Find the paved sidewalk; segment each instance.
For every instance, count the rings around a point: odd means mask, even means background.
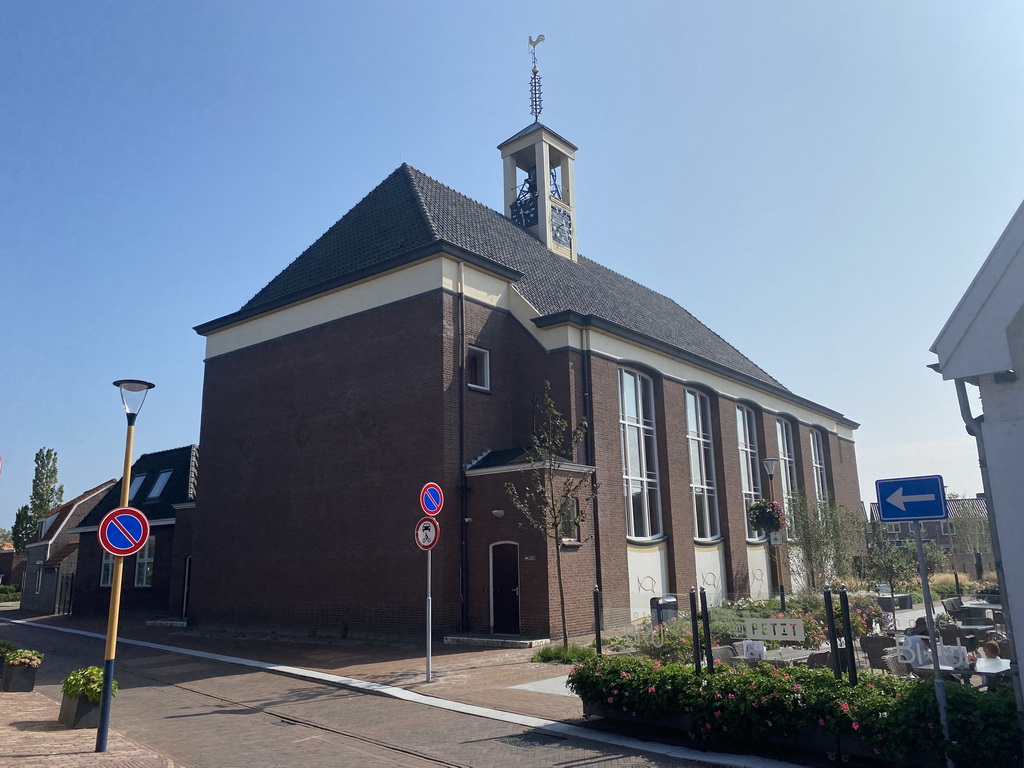
[[[302,642],[250,637],[217,637],[169,627],[150,627],[129,618],[121,621],[119,639],[179,648],[199,652],[293,669],[292,674],[313,682],[318,672],[350,679],[353,688],[366,690],[367,684],[390,687],[389,696],[425,703],[421,697],[433,699],[443,709],[472,713],[533,729],[614,744],[646,753],[682,758],[680,765],[786,766],[790,764],[758,757],[695,752],[691,749],[654,742],[643,743],[578,727],[584,725],[581,701],[565,689],[564,680],[571,666],[533,663],[533,649],[500,649],[459,646],[434,646],[431,683],[426,683],[424,647],[308,639]],[[0,768],[30,768],[34,766],[94,766],[120,765],[144,768],[173,765],[168,759],[111,731],[109,757],[94,754],[95,730],[68,731],[56,722],[59,704],[38,694],[0,694],[0,744],[29,742],[23,749],[0,748]],[[0,617],[63,631],[94,633],[102,638],[106,622],[70,617],[32,617],[19,611],[2,610]],[[3,696],[34,696],[35,715],[29,716],[3,700]],[[121,763],[116,760],[122,750],[137,750],[125,753]],[[35,762],[26,762],[23,756],[35,756]],[[268,669],[289,675],[284,669]],[[0,630],[9,625],[0,621]],[[497,710],[489,713],[473,709]],[[19,756],[13,764],[6,760]]]
[[[22,693],[0,692],[0,765],[4,768],[123,768],[174,768],[173,761],[112,731],[108,735],[107,752],[95,753],[96,729],[68,729],[57,721],[60,704],[36,692]]]

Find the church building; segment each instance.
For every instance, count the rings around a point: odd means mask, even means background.
[[[590,427],[566,470],[594,470],[599,489],[581,527],[560,543],[572,633],[593,632],[593,589],[599,584],[605,628],[622,627],[650,613],[650,598],[704,586],[711,601],[775,594],[767,537],[747,525],[745,509],[763,495],[785,500],[795,494],[856,509],[860,505],[851,419],[792,392],[673,300],[584,256],[576,226],[575,145],[537,120],[498,146],[503,164],[504,207],[496,212],[403,163],[238,311],[196,327],[206,341],[202,423],[203,478],[196,505],[189,617],[196,624],[293,627],[328,632],[423,634],[428,559],[415,540],[423,485],[437,482],[444,494],[431,570],[433,628],[438,636],[465,632],[548,637],[559,632],[559,605],[553,542],[531,528],[511,503],[505,484],[522,480],[539,400],[546,389],[569,422]],[[779,459],[771,481],[761,467],[768,457]]]

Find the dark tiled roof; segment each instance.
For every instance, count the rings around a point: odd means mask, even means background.
[[[984,498],[973,498],[947,499],[947,511],[951,519],[987,519],[987,505]],[[879,521],[878,503],[873,501],[870,505],[870,520]]]
[[[81,494],[74,499],[59,506],[44,520],[50,520],[42,537],[38,535],[39,528],[27,544],[34,544],[49,541],[62,532],[62,527],[66,521],[68,530],[77,525],[99,502],[104,496],[100,492],[116,481],[111,479]]]
[[[79,548],[78,542],[74,542],[65,545],[47,559],[44,564],[44,567],[50,567],[59,565]]]
[[[515,287],[544,317],[564,313],[603,320],[610,329],[637,335],[640,341],[653,341],[683,355],[741,375],[768,387],[789,392],[777,381],[671,299],[582,256],[575,263],[548,250],[535,237],[508,218],[446,186],[404,163],[251,299],[239,312],[197,327],[202,334],[398,265],[402,257],[430,245],[451,245],[497,267],[521,274]]]
[[[151,522],[175,519],[174,505],[195,500],[198,468],[198,446],[192,445],[143,455],[132,465],[132,478],[143,474],[147,476],[128,505],[141,510]],[[79,525],[79,528],[96,528],[106,513],[120,505],[121,481],[118,481]],[[163,470],[174,470],[157,499],[148,500],[147,497]]]

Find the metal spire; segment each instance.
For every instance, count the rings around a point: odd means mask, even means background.
[[[545,40],[544,34],[537,35],[536,41],[531,35],[528,39],[531,50],[532,61],[533,65],[530,83],[530,91],[531,113],[535,117],[535,122],[539,122],[539,116],[542,110],[541,81],[537,65],[536,46]]]

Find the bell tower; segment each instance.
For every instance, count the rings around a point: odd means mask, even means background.
[[[529,231],[552,251],[573,261],[577,260],[573,166],[576,147],[539,122],[541,107],[540,77],[536,62],[536,46],[545,39],[540,34],[536,40],[529,38],[533,60],[531,83],[531,112],[535,118],[533,123],[498,146],[503,158],[504,213]]]

